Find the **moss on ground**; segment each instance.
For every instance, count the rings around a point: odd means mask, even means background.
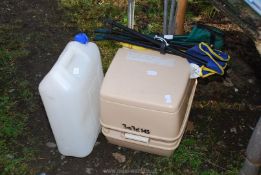
[[[34,105],[31,103],[33,96],[28,82],[21,77],[17,71],[17,63],[19,58],[28,56],[28,52],[26,49],[21,37],[18,32],[19,30],[19,26],[15,27],[6,25],[0,25],[0,73],[1,77],[0,82],[0,170],[1,174],[28,174],[30,171],[30,167],[28,167],[28,163],[34,158],[34,151],[28,145],[29,140],[27,126],[29,113],[34,109]]]

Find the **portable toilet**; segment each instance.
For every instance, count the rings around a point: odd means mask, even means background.
[[[117,52],[107,72],[102,85],[100,93],[101,113],[101,120],[102,132],[110,143],[138,150],[152,153],[160,155],[170,156],[174,150],[178,147],[184,132],[188,120],[189,114],[197,83],[197,79],[190,79],[190,66],[187,60],[178,56],[167,54],[160,54],[159,52],[150,50],[137,50],[125,48],[120,48]]]

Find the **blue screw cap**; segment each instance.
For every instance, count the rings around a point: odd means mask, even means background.
[[[89,42],[89,40],[88,36],[84,33],[78,33],[80,34],[76,34],[74,37],[74,41],[81,42],[79,43],[85,44]]]

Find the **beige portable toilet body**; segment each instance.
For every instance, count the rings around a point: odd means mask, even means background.
[[[125,48],[120,48],[116,54],[108,70],[102,85],[100,94],[101,102],[101,118],[102,132],[106,137],[110,143],[138,150],[156,154],[169,156],[178,147],[185,129],[196,87],[197,81],[190,78],[190,66],[186,59],[173,55],[166,54],[164,55],[156,51],[148,50],[141,51]]]

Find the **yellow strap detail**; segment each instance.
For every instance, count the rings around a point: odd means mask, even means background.
[[[222,73],[219,75],[223,75],[224,73],[223,67],[219,65],[218,61],[217,63],[216,61],[212,56],[212,55],[205,51],[202,47],[202,45],[204,45],[210,48],[210,47],[206,45],[206,44],[202,42],[202,43],[199,44],[199,49],[207,55],[208,55],[209,58],[218,66]],[[213,71],[217,73],[218,75],[219,73],[213,70],[211,71]],[[208,69],[210,70],[212,69]],[[212,52],[212,49],[211,50]]]
[[[149,49],[142,47],[130,44],[121,42],[119,43],[124,47],[131,48],[129,49],[142,50],[149,50]]]
[[[226,61],[226,62],[230,60],[230,56],[228,54],[228,58],[226,59],[223,58],[214,52],[212,48],[207,44],[203,42],[201,42],[200,45],[203,45],[207,47],[210,52],[220,60],[222,61]],[[223,51],[217,50],[214,51],[221,52]]]
[[[208,68],[203,65],[202,67],[201,65],[200,77],[205,78],[216,73],[214,70]],[[203,71],[207,71],[210,73],[204,74],[203,74]]]

